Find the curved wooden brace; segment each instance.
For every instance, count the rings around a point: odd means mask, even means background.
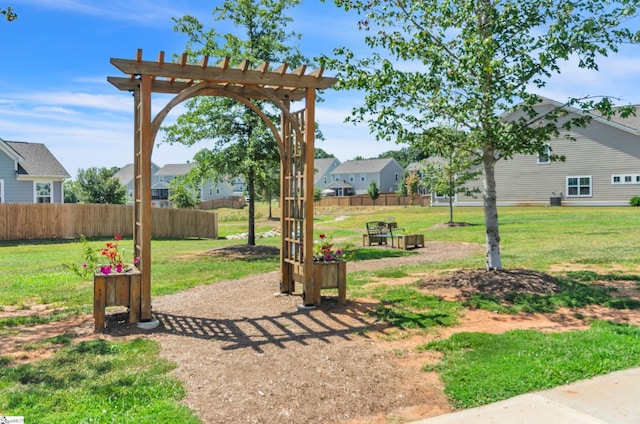
[[[271,120],[264,113],[261,109],[248,99],[238,95],[217,85],[212,88],[211,83],[201,82],[182,91],[177,95],[157,114],[152,123],[152,132],[154,141],[162,123],[170,111],[179,104],[191,98],[203,95],[220,96],[231,98],[242,103],[258,114],[271,131],[278,144],[281,160],[285,158],[284,143],[277,129]],[[272,101],[276,107],[278,107],[289,122],[295,123],[294,128],[296,135],[302,139],[302,135],[297,121],[282,102],[266,90],[256,88]]]

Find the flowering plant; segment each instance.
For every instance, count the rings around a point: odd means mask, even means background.
[[[64,267],[71,270],[81,276],[85,276],[91,273],[97,273],[105,275],[116,273],[124,273],[133,269],[135,265],[139,262],[139,258],[135,257],[132,264],[124,261],[125,248],[118,248],[118,241],[122,240],[121,235],[114,235],[115,242],[107,242],[103,248],[97,249],[92,248],[84,236],[81,236],[80,240],[83,245],[83,251],[84,263],[80,266],[73,264],[63,264]],[[99,264],[101,255],[106,258],[106,263]]]
[[[324,262],[341,260],[345,260],[345,253],[343,249],[339,248],[334,248],[333,241],[332,237],[324,234],[319,234],[319,240],[314,240],[313,251],[313,261],[320,261]]]

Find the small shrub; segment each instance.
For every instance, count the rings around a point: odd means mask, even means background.
[[[640,206],[640,196],[635,196],[631,198],[629,204],[632,206]]]

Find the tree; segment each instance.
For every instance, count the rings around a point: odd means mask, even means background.
[[[424,150],[432,153],[434,160],[426,163],[423,172],[422,183],[428,187],[431,193],[443,194],[448,197],[449,207],[449,225],[453,225],[453,200],[456,194],[461,193],[473,197],[481,191],[477,188],[466,184],[471,181],[477,180],[481,173],[480,161],[475,152],[467,150],[466,134],[451,128],[441,127],[436,127],[426,131],[421,145]]]
[[[199,190],[193,188],[187,183],[185,183],[185,177],[177,177],[170,181],[170,191],[169,200],[172,205],[177,208],[190,209],[196,208],[200,202],[200,195]]]
[[[126,201],[126,189],[114,175],[118,170],[118,168],[102,168],[92,167],[85,170],[79,168],[77,176],[77,182],[79,189],[78,198],[83,203],[118,204],[124,204]]]
[[[332,158],[335,156],[333,155],[328,153],[322,149],[317,147],[315,147],[314,150],[314,158]]]
[[[374,51],[360,59],[345,46],[334,50],[335,58],[326,57],[322,59],[327,68],[337,70],[338,88],[362,90],[366,93],[363,106],[354,109],[347,120],[367,123],[378,139],[410,141],[420,137],[437,122],[461,129],[467,134],[467,146],[482,162],[487,269],[501,269],[500,244],[495,177],[495,166],[500,159],[510,159],[515,153],[532,154],[544,152],[546,142],[552,137],[566,135],[571,128],[588,124],[588,111],[595,109],[608,118],[613,112],[613,100],[607,97],[569,98],[565,104],[583,113],[565,115],[566,108],[559,107],[542,113],[535,106],[542,100],[532,91],[545,87],[547,81],[572,59],[576,57],[578,68],[598,70],[597,59],[617,50],[623,42],[638,43],[640,35],[620,26],[638,15],[637,0],[578,0],[570,2],[541,2],[534,0],[469,1],[455,0],[444,2],[433,0],[414,2],[406,0],[335,0],[336,4],[346,10],[354,10],[366,17],[358,23],[367,33],[364,41]],[[628,115],[632,108],[624,107],[622,115]]]
[[[378,158],[393,158],[405,169],[410,163],[414,162],[418,162],[423,159],[427,157],[421,149],[413,146],[404,147],[397,151],[388,151],[383,153],[378,156]]]
[[[63,187],[64,191],[64,203],[79,203],[79,197],[80,189],[79,185],[77,181],[69,180],[64,181]]]
[[[13,11],[11,7],[7,7],[6,9],[0,8],[0,14],[4,15],[6,20],[10,22],[15,21],[18,17],[18,15]]]
[[[367,191],[372,200],[375,206],[375,202],[379,197],[380,193],[377,184],[374,180],[371,180]]]
[[[190,145],[202,140],[213,140],[213,147],[199,151],[194,158],[198,166],[195,172],[202,178],[212,178],[218,181],[227,176],[242,175],[246,181],[249,201],[248,245],[255,245],[255,205],[256,191],[269,189],[268,179],[278,174],[280,159],[278,147],[266,125],[253,111],[231,99],[218,97],[198,97],[187,102],[187,112],[178,118],[176,124],[163,128],[166,133],[165,141],[169,143],[177,142]],[[235,1],[227,0],[213,10],[215,21],[228,20],[244,31],[245,39],[233,34],[219,34],[213,29],[206,29],[195,17],[187,15],[175,20],[174,30],[187,35],[188,39],[185,51],[192,62],[198,60],[204,55],[230,58],[230,65],[236,65],[245,60],[255,63],[267,62],[272,63],[285,62],[295,67],[302,63],[303,58],[299,51],[284,44],[288,39],[299,37],[294,33],[286,33],[285,28],[292,19],[283,13],[286,9],[298,4],[300,0],[245,0]],[[267,103],[256,102],[277,126],[280,122],[280,113]]]

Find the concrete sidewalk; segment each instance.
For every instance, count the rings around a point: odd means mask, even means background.
[[[573,424],[640,424],[640,368],[635,368],[589,379],[545,391],[522,395],[492,404],[417,421],[411,424],[540,424],[544,423]]]

